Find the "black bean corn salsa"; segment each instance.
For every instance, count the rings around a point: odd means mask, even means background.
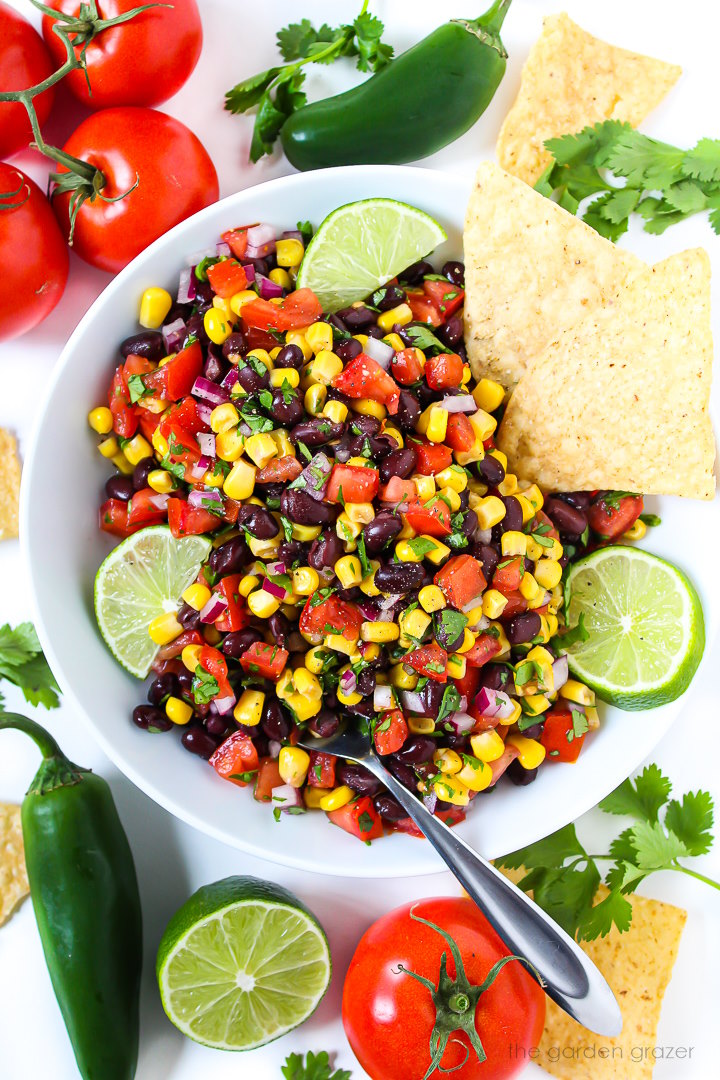
[[[473,383],[463,344],[464,266],[418,262],[363,302],[328,316],[311,290],[293,288],[307,237],[293,231],[268,241],[266,225],[228,230],[220,243],[182,274],[176,302],[163,288],[149,288],[141,297],[140,332],[123,342],[105,406],[92,409],[88,422],[102,438],[99,450],[117,470],[106,482],[99,527],[121,539],[146,526],[167,523],[175,537],[207,533],[213,552],[174,612],[162,614],[148,628],[158,648],[146,703],[134,709],[133,723],[152,734],[177,730],[186,749],[281,813],[318,809],[366,843],[388,828],[418,834],[396,800],[363,767],[295,746],[298,732],[328,738],[347,720],[361,726],[398,779],[453,824],[477,794],[490,792],[504,773],[516,785],[530,784],[545,761],[574,762],[598,719],[593,691],[572,679],[557,645],[563,598],[562,575],[568,560],[618,536],[640,537],[642,498],[631,493],[579,492],[544,497],[535,484],[521,490],[492,439],[503,408],[504,388],[487,378]]]

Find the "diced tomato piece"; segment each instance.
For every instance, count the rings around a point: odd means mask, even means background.
[[[349,397],[355,399],[366,398],[385,405],[391,414],[397,413],[399,401],[399,389],[397,383],[376,361],[360,352],[332,381],[332,386]]]
[[[279,768],[277,760],[267,757],[260,760],[254,793],[254,798],[258,801],[268,802],[272,800],[272,789],[283,785],[283,781],[280,775]]]
[[[207,271],[208,280],[215,294],[222,298],[228,298],[241,291],[245,290],[247,286],[247,276],[244,268],[234,259],[225,259],[217,263],[208,266]]]
[[[481,675],[480,676],[479,666],[472,666],[466,663],[466,673],[461,677],[451,679],[461,696],[465,696],[469,702],[475,695],[479,687]]]
[[[396,505],[410,501],[416,501],[417,489],[412,480],[403,480],[396,476],[392,476],[386,485],[380,485],[378,491],[378,496],[380,501],[390,503]]]
[[[161,416],[161,420],[165,421],[174,420],[183,431],[195,436],[200,432],[210,432],[210,426],[200,416],[196,399],[191,396],[187,396],[181,401],[170,406]]]
[[[248,244],[247,235],[248,229],[254,226],[249,225],[228,230],[222,234],[222,239],[230,248],[235,258],[242,259],[246,253]]]
[[[410,445],[416,451],[417,457],[416,472],[422,475],[434,475],[450,466],[452,462],[452,450],[443,443],[417,442],[412,441]]]
[[[256,474],[256,481],[260,483],[274,483],[291,482],[299,476],[303,468],[302,464],[293,456],[287,455],[282,457],[275,457]]]
[[[140,406],[137,413],[140,430],[143,436],[151,443],[152,437],[161,420],[163,414],[158,414],[150,411]]]
[[[542,535],[548,538],[559,540],[559,532],[547,514],[542,509],[537,511],[529,526],[527,528],[527,533],[536,532],[540,527]]]
[[[505,593],[507,603],[500,616],[501,620],[506,621],[518,614],[527,610],[527,601],[518,590]],[[540,614],[544,613],[545,608],[535,609]]]
[[[114,374],[108,394],[109,407],[113,418],[113,431],[123,438],[132,438],[137,429],[138,421],[135,409],[130,403],[129,393],[124,374],[124,365],[119,365]]]
[[[205,640],[202,635],[198,630],[186,630],[171,642],[159,649],[157,655],[157,659],[164,660],[168,660],[173,659],[179,656],[187,645],[197,644],[203,646],[206,644]]]
[[[519,588],[524,572],[524,558],[520,556],[513,556],[501,560],[493,576],[493,587],[505,595],[516,592]]]
[[[213,591],[223,597],[227,602],[227,606],[220,618],[216,619],[215,624],[216,629],[224,633],[238,631],[249,624],[249,614],[245,605],[244,600],[239,591],[239,584],[243,574],[234,574],[222,578],[215,587]]]
[[[255,779],[254,775],[259,767],[259,759],[257,751],[250,737],[241,732],[235,732],[220,745],[209,760],[209,764],[215,769],[219,776],[239,786],[244,787]]]
[[[310,751],[310,763],[307,778],[307,782],[309,786],[317,788],[331,789],[335,787],[336,781],[335,777],[337,758],[333,755],[315,751]]]
[[[426,676],[432,680],[443,683],[447,681],[447,651],[434,641],[429,644],[416,649],[403,657],[403,663],[410,666],[420,674]]]
[[[272,334],[265,330],[258,327],[252,326],[248,327],[243,323],[244,330],[249,350],[262,349],[269,352],[278,346],[278,341]]]
[[[190,535],[199,535],[217,530],[223,524],[222,519],[206,510],[199,508],[192,507],[183,499],[175,497],[169,499],[167,506],[168,522],[173,536],[177,538]]]
[[[99,526],[102,531],[117,537],[125,538],[144,526],[139,523],[133,527],[129,526],[128,521],[129,504],[125,501],[114,499],[108,499],[99,507]]]
[[[139,524],[143,525],[160,524],[165,520],[165,513],[154,504],[154,500],[158,499],[158,493],[148,487],[135,492],[128,505],[128,525],[133,526]]]
[[[298,625],[301,633],[312,635],[341,634],[349,640],[357,641],[363,620],[363,616],[355,604],[332,595],[322,599],[320,592],[315,592],[310,596],[303,609]]]
[[[544,723],[540,741],[545,748],[547,761],[575,762],[578,758],[583,746],[585,735],[573,736],[573,720],[570,708],[557,706],[550,709],[544,716]]]
[[[414,321],[427,324],[436,327],[441,324],[442,319],[435,305],[431,299],[424,291],[416,290],[406,290],[407,302],[410,307]]]
[[[619,498],[616,502],[607,503],[604,496],[590,506],[587,515],[590,528],[604,538],[613,539],[619,537],[633,525],[643,510],[643,497],[638,495],[630,495]]]
[[[143,377],[144,384],[164,400],[177,401],[189,395],[197,377],[201,375],[203,367],[203,357],[200,343],[196,340],[174,355],[164,364]],[[188,426],[186,430],[193,431]]]
[[[407,348],[397,352],[392,359],[391,364],[392,375],[396,382],[404,386],[410,386],[422,378],[424,369],[419,354],[419,350],[415,348]]]
[[[155,370],[157,365],[146,357],[141,355],[131,353],[127,357],[123,366],[123,370],[125,382],[133,375],[143,375],[151,372]]]
[[[450,413],[445,439],[445,443],[457,452],[469,452],[475,444],[475,431],[468,417],[462,413]]]
[[[459,807],[453,807],[438,812],[434,815],[451,827],[460,823],[465,819],[466,815],[463,809]],[[410,817],[406,817],[392,824],[392,828],[396,831],[419,838],[424,838],[424,834],[418,828]]]
[[[201,650],[198,657],[199,665],[202,669],[217,680],[218,690],[214,697],[222,698],[234,696],[232,688],[228,681],[228,671],[226,659],[222,653],[217,649],[206,644]]]
[[[328,811],[327,815],[331,822],[357,838],[366,842],[383,836],[383,828],[381,819],[375,808],[372,800],[369,796],[365,796],[334,811]]]
[[[519,750],[514,746],[510,745],[505,748],[501,757],[489,763],[493,775],[491,780],[490,787],[494,786],[509,766],[519,755]]]
[[[200,459],[200,449],[196,438],[183,427],[175,416],[168,416],[164,415],[158,427],[158,431],[166,440],[168,444],[168,455],[174,463],[181,464],[186,468],[192,468]]]
[[[372,502],[378,492],[379,484],[379,475],[376,468],[336,464],[333,468],[329,480],[325,497],[327,501],[334,503],[349,503]]]
[[[501,651],[501,645],[498,639],[490,634],[480,634],[469,651],[463,654],[465,656],[467,671],[475,670],[476,671],[495,656]]]
[[[322,306],[312,290],[305,288],[294,291],[284,298],[281,304],[274,304],[260,298],[252,301],[242,307],[242,318],[246,324],[266,331],[271,328],[283,332],[308,326],[319,319],[322,314]]]
[[[452,353],[440,353],[427,359],[425,370],[425,376],[428,386],[432,389],[438,391],[458,387],[462,384],[463,370],[463,362],[459,355]]]
[[[479,599],[486,586],[486,581],[480,562],[468,553],[451,557],[443,567],[434,575],[434,583],[441,588],[448,603],[460,610],[472,602]]]
[[[265,678],[277,680],[286,666],[289,655],[288,651],[276,645],[272,645],[261,642],[254,642],[240,655],[239,664],[247,674],[258,674]]]
[[[408,727],[404,716],[401,710],[395,709],[381,713],[374,730],[374,740],[377,753],[381,755],[388,755],[400,750],[408,736]]]
[[[446,322],[463,304],[465,294],[463,289],[449,281],[425,280],[423,284],[423,290],[434,305],[440,317],[442,322]]]
[[[425,504],[416,501],[408,505],[404,513],[408,523],[418,534],[424,534],[438,538],[450,535],[452,531],[450,510],[445,502],[436,495]]]

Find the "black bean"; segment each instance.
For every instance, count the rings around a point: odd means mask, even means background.
[[[452,348],[456,347],[462,340],[464,331],[462,319],[458,315],[453,315],[443,326],[438,329],[437,334],[445,344]]]
[[[253,628],[249,627],[227,634],[224,639],[221,647],[222,651],[226,656],[237,659],[253,644],[263,640],[262,635],[259,631]]]
[[[173,723],[162,710],[152,705],[139,705],[133,711],[132,718],[134,723],[143,730],[155,733],[168,731],[173,727]]]
[[[179,688],[180,696],[186,699],[193,705],[192,691],[193,673],[184,669],[177,673],[177,679]]]
[[[177,614],[177,619],[184,628],[188,630],[199,629],[201,626],[200,613],[185,602],[180,607]]]
[[[472,550],[472,555],[480,562],[486,582],[490,582],[500,560],[498,549],[489,544],[481,543],[479,544],[474,544]]]
[[[376,305],[381,312],[387,311],[405,302],[407,297],[405,291],[396,286],[388,285],[384,290],[383,294]]]
[[[281,497],[280,504],[281,512],[292,522],[303,525],[328,525],[334,521],[338,508],[316,500],[303,489],[285,489]]]
[[[244,528],[255,538],[261,540],[267,540],[276,536],[280,530],[277,522],[270,512],[263,508],[252,504],[244,504],[239,508],[237,520],[238,524]]]
[[[523,516],[521,504],[515,496],[500,496],[501,499],[505,506],[505,515],[497,527],[501,534],[508,531],[522,531],[523,525]]]
[[[211,306],[215,295],[209,281],[203,281],[199,279],[196,273],[194,274],[196,295],[195,298],[195,305],[200,305]]]
[[[433,617],[433,634],[437,643],[449,652],[456,652],[458,648],[462,645],[464,637],[464,632],[462,629],[459,633],[448,629],[448,625],[441,615],[436,613]]]
[[[426,260],[421,260],[412,264],[398,275],[399,280],[413,284],[417,283],[427,274],[433,273],[433,266]]]
[[[237,366],[238,379],[238,383],[248,394],[252,394],[268,388],[270,384],[270,377],[266,367],[261,361],[256,361],[258,369],[246,359],[241,359]]]
[[[373,670],[367,669],[361,672],[357,679],[357,692],[365,698],[373,694],[376,686],[376,675]]]
[[[526,786],[531,783],[536,779],[538,770],[537,767],[533,769],[526,769],[521,765],[519,760],[516,759],[511,762],[506,771],[511,782],[517,786]]]
[[[339,315],[335,313],[322,315],[322,319],[333,327],[342,334],[347,333],[347,326]]]
[[[467,489],[459,493],[460,505],[460,509],[464,511],[468,510],[469,504],[469,492]]]
[[[159,706],[163,704],[168,696],[178,696],[180,692],[179,684],[176,675],[172,672],[167,672],[155,678],[148,689],[147,694],[148,701],[155,706]]]
[[[120,354],[126,359],[130,354],[144,357],[151,360],[158,360],[164,357],[166,353],[162,332],[157,331],[144,331],[127,338],[120,344]]]
[[[339,727],[339,719],[337,715],[328,708],[323,708],[308,721],[308,728],[317,736],[321,738],[328,738],[334,735],[337,731]]]
[[[282,426],[291,426],[298,423],[304,415],[304,406],[297,391],[278,388],[273,391],[272,405],[269,411],[273,419]]]
[[[433,680],[429,680],[420,692],[423,709],[422,715],[428,716],[434,719],[438,716],[446,687],[443,685]]]
[[[417,452],[409,446],[404,448],[392,451],[383,458],[380,467],[380,481],[385,484],[394,476],[404,479],[408,477],[414,472],[417,461]]]
[[[307,447],[314,447],[326,444],[335,439],[339,439],[345,432],[345,423],[336,423],[326,418],[319,417],[294,425],[289,434],[291,440],[295,443],[302,441]]]
[[[302,368],[304,361],[303,353],[299,346],[295,344],[290,344],[283,347],[273,361],[275,367],[286,368],[292,368],[298,370]]]
[[[543,723],[532,724],[530,727],[524,729],[522,733],[524,737],[537,740],[541,737],[543,729]]]
[[[288,636],[290,632],[290,624],[287,618],[280,612],[275,612],[270,617],[268,621],[268,628],[274,642],[281,648],[285,648]]]
[[[481,461],[477,463],[477,470],[482,480],[491,487],[496,487],[504,480],[505,474],[505,469],[499,460],[490,454],[486,454]]]
[[[131,499],[135,491],[131,478],[117,474],[110,477],[105,484],[105,490],[106,494],[109,499],[115,499],[127,502]]]
[[[349,426],[351,434],[371,437],[377,435],[381,428],[381,423],[375,416],[355,415],[349,422]]]
[[[205,759],[209,759],[215,751],[217,744],[214,738],[207,733],[200,725],[192,725],[184,730],[181,739],[182,744],[186,750]]]
[[[449,260],[442,266],[442,274],[447,277],[449,281],[458,286],[464,289],[465,277],[465,266],[463,262],[453,260]]]
[[[376,554],[402,530],[402,519],[389,511],[380,511],[372,521],[364,526],[363,533],[366,549],[369,553]]]
[[[232,720],[229,721],[227,716],[213,715],[209,715],[204,720],[204,726],[209,735],[224,738],[230,733],[230,725],[234,730],[236,726]]]
[[[268,483],[256,483],[254,494],[266,502],[269,507],[273,501],[273,510],[279,508],[279,501],[284,489],[284,484],[278,482],[274,483],[270,482]]]
[[[307,561],[308,545],[298,540],[284,540],[279,546],[277,552],[277,559],[283,562],[288,566],[298,561],[303,566]]]
[[[211,570],[219,576],[241,572],[251,559],[249,550],[243,538],[239,536],[231,539],[212,551],[208,561]]]
[[[421,407],[415,396],[406,390],[401,390],[399,398],[398,410],[396,414],[396,419],[399,425],[402,430],[410,431],[414,430],[421,413]]]
[[[400,805],[394,797],[388,793],[384,792],[375,796],[374,801],[375,808],[380,817],[389,824],[398,822],[408,816],[406,812]]]
[[[445,736],[445,742],[448,747],[455,750],[459,753],[464,753],[469,751],[469,739],[467,736],[450,733]]]
[[[204,327],[203,313],[199,310],[190,316],[186,321],[186,335],[183,344],[184,347],[188,345],[191,338],[196,338],[204,349],[208,347],[210,342]]]
[[[566,493],[559,493],[556,497],[561,499],[581,511],[587,511],[591,505],[592,497],[590,492],[582,491]]]
[[[432,760],[437,744],[436,740],[425,736],[418,735],[407,738],[401,749],[394,754],[395,759],[405,764],[413,766]]]
[[[264,733],[268,738],[280,742],[285,742],[289,737],[292,727],[291,721],[287,717],[277,700],[270,700],[265,704],[261,726]]]
[[[268,260],[264,258],[251,258],[243,257],[243,265],[251,264],[254,268],[257,274],[266,277],[269,275],[270,267]]]
[[[245,334],[241,329],[236,329],[226,340],[223,344],[222,349],[222,355],[227,359],[234,357],[245,355],[249,347]]]
[[[466,509],[463,515],[461,530],[464,535],[469,538],[473,536],[478,526],[478,520],[476,512],[470,509]],[[461,495],[466,493],[465,492],[461,493]]]
[[[405,787],[414,792],[417,792],[417,777],[414,769],[410,766],[400,761],[392,754],[387,760],[387,765],[391,772]]]
[[[327,568],[332,568],[343,553],[343,545],[336,533],[326,531],[314,540],[311,545],[308,557],[308,565],[318,571]]]
[[[559,531],[569,537],[577,538],[581,536],[587,526],[587,519],[585,513],[559,498],[550,497],[545,500],[543,508],[545,512]]]
[[[514,687],[513,673],[512,668],[505,664],[501,663],[491,663],[482,668],[480,685],[490,690],[503,690],[505,691]]]
[[[372,700],[368,701],[363,701],[354,705],[345,707],[347,712],[354,716],[361,717],[364,719],[369,721],[374,719],[375,715]]]
[[[376,319],[375,313],[363,305],[344,309],[338,313],[345,324],[351,332],[359,330],[363,330],[375,323]]]
[[[507,637],[511,644],[516,645],[525,643],[530,641],[540,633],[541,627],[541,619],[537,612],[532,611],[517,615],[510,619],[506,626]]]
[[[350,361],[358,356],[362,351],[362,344],[354,338],[350,340],[344,341],[336,347],[335,351],[339,358],[346,364]]]
[[[133,471],[132,478],[133,487],[137,491],[149,487],[148,482],[149,474],[157,468],[154,457],[150,456],[141,460],[135,467]]]
[[[228,372],[229,366],[225,363],[217,356],[209,352],[203,368],[203,376],[210,381],[220,382]],[[217,346],[212,347],[217,348]]]
[[[390,594],[395,593],[406,593],[413,589],[421,588],[427,581],[427,572],[421,564],[415,563],[389,563],[379,567],[375,574],[375,585],[382,592]]]
[[[345,785],[359,795],[364,796],[375,796],[382,788],[382,782],[360,764],[341,764],[337,769],[337,778],[339,783]]]

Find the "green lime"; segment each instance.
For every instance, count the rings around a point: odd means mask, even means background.
[[[312,1014],[326,992],[331,978],[331,959],[326,935],[314,915],[292,893],[276,884],[245,876],[234,876],[199,889],[172,918],[163,935],[158,952],[156,970],[162,1003],[169,1020],[182,1032],[205,1046],[228,1050],[247,1050],[262,1046],[298,1026]]]
[[[384,285],[401,271],[428,254],[448,237],[441,226],[424,212],[410,205],[387,198],[373,198],[344,205],[326,217],[308,246],[298,274],[297,288],[306,287],[314,291],[326,311],[335,311],[367,297],[377,288]]]
[[[149,624],[158,615],[176,610],[182,593],[195,579],[211,548],[211,542],[204,536],[192,536],[176,539],[167,526],[152,526],[134,533],[115,548],[102,563],[95,578],[94,599],[96,618],[102,636],[116,659],[132,674],[140,678],[146,678],[158,647],[148,635]]]
[[[648,709],[673,701],[686,690],[701,660],[705,642],[704,620],[700,599],[687,577],[674,565],[642,550],[627,546],[609,546],[597,550],[570,567],[565,588],[566,617],[568,626],[575,627],[582,613],[589,638],[568,648],[569,666],[572,674],[592,688],[601,699],[626,710]]]

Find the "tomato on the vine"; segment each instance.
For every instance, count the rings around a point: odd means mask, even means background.
[[[187,80],[195,67],[201,52],[203,38],[201,21],[196,0],[172,0],[171,5],[159,4],[141,12],[128,21],[102,30],[85,47],[87,75],[80,69],[72,71],[65,80],[72,93],[89,108],[96,109],[119,105],[153,106],[162,103],[176,93]],[[111,19],[144,5],[147,0],[98,0],[97,7],[100,19]],[[56,20],[46,14],[42,21],[43,35],[57,67],[65,61],[66,51],[62,41],[53,31]],[[47,6],[67,15],[77,16],[81,6],[79,0],[47,0]],[[76,45],[77,54],[82,45]]]
[[[343,992],[342,1014],[346,1035],[362,1067],[375,1080],[420,1080],[429,1075],[440,1078],[439,1065],[459,1080],[504,1080],[519,1073],[529,1061],[529,1051],[538,1045],[545,1019],[545,995],[520,958],[511,957],[504,943],[470,899],[445,897],[427,899],[397,908],[376,921],[362,937],[348,969]],[[431,991],[425,980],[437,988],[443,954],[447,954],[447,972],[453,982],[449,988]],[[494,979],[484,992],[478,989],[492,971]]]
[[[151,109],[128,107],[109,109],[93,114],[80,124],[63,148],[65,152],[99,169],[105,178],[105,185],[93,200],[87,199],[79,209],[75,223],[73,248],[86,262],[115,274],[152,242],[179,222],[217,200],[219,193],[217,174],[209,156],[197,137],[177,119]],[[55,213],[66,236],[70,233],[70,192],[56,192],[53,197]],[[67,172],[61,165],[58,174]]]
[[[15,193],[0,202],[0,264],[3,269],[3,287],[0,291],[0,341],[15,337],[29,330],[48,316],[63,295],[68,273],[68,251],[48,201],[35,183],[18,169],[0,161],[0,192]]]
[[[27,89],[44,81],[51,73],[54,67],[52,59],[42,39],[28,21],[6,4],[0,0],[0,88],[4,91]],[[5,158],[27,147],[32,137],[32,129],[24,106],[18,102],[1,102],[0,107],[0,158]],[[39,123],[42,127],[50,112],[54,98],[54,90],[50,88],[33,99]]]

